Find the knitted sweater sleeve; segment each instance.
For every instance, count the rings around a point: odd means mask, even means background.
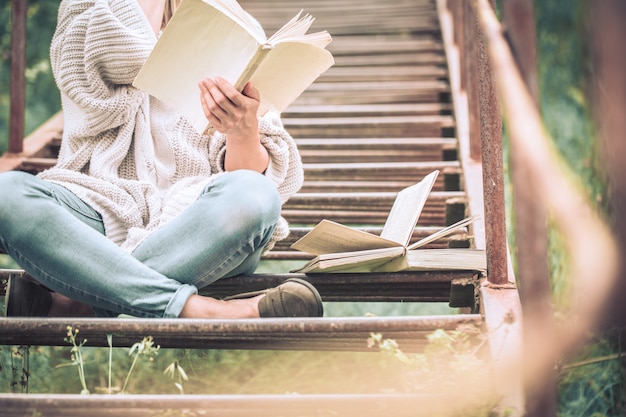
[[[122,0],[64,0],[60,6],[57,28],[52,40],[50,52],[52,68],[58,86],[64,99],[73,103],[81,112],[83,133],[87,136],[125,124],[136,115],[140,104],[145,100],[144,93],[132,87],[131,83],[152,49],[156,40],[147,20],[136,1]]]
[[[269,112],[259,120],[259,130],[262,143],[268,151],[270,158],[269,164],[265,174],[277,187],[280,196],[283,203],[292,195],[296,193],[302,186],[304,177],[302,164],[299,152],[293,139],[283,126],[278,113]],[[224,158],[226,151],[226,139],[224,134],[214,133],[211,139],[209,152],[213,172],[224,172]]]

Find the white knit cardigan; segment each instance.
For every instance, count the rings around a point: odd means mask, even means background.
[[[64,117],[63,139],[57,165],[39,174],[41,178],[57,183],[69,189],[101,214],[108,238],[130,252],[149,234],[172,219],[196,199],[201,191],[211,180],[224,171],[225,135],[215,132],[202,136],[173,109],[130,85],[157,40],[147,19],[135,0],[64,0],[60,5],[58,23],[51,45],[51,65],[61,95]],[[283,203],[301,187],[303,179],[302,163],[294,141],[284,128],[277,114],[268,114],[259,120],[261,142],[270,153],[270,162],[265,174],[276,186]],[[288,225],[282,217],[269,246],[288,235]]]

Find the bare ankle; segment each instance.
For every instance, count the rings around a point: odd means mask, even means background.
[[[214,318],[218,319],[243,318],[259,318],[258,301],[262,296],[246,299],[231,300],[227,301],[219,300],[213,298],[196,295],[192,295],[187,301],[179,316],[181,318]]]

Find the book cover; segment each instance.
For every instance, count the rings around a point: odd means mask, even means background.
[[[261,94],[260,114],[270,110],[282,112],[312,83],[324,72],[334,64],[332,54],[325,48],[332,39],[326,31],[307,33],[314,19],[308,15],[298,14],[273,35],[267,38],[260,24],[234,0],[184,0],[160,36],[153,50],[132,84],[177,109],[182,114],[186,116],[199,133],[204,133],[209,124],[201,107],[198,84],[203,78],[221,76],[241,90],[249,80]]]

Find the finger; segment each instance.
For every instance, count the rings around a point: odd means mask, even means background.
[[[232,103],[236,106],[240,107],[243,103],[242,99],[242,95],[230,82],[223,78],[218,76],[215,80],[215,84],[219,89],[222,94]]]
[[[203,81],[199,83],[200,95],[201,104],[205,115],[212,125],[217,128],[217,125],[221,124],[221,120],[225,117],[225,113],[223,109],[216,103],[211,93],[211,89],[213,85],[212,80],[208,79]]]
[[[201,82],[201,87],[202,95],[210,111],[218,116],[223,117],[228,111],[228,107],[232,107],[232,103],[225,97],[213,80],[207,78]]]
[[[224,92],[225,80],[221,81],[216,79],[208,85],[208,89],[213,99],[217,105],[223,109],[227,113],[231,111],[235,104],[229,95],[233,93],[227,89]]]
[[[248,82],[245,86],[242,92],[244,95],[257,101],[260,101],[260,92],[255,88],[251,82]]]

